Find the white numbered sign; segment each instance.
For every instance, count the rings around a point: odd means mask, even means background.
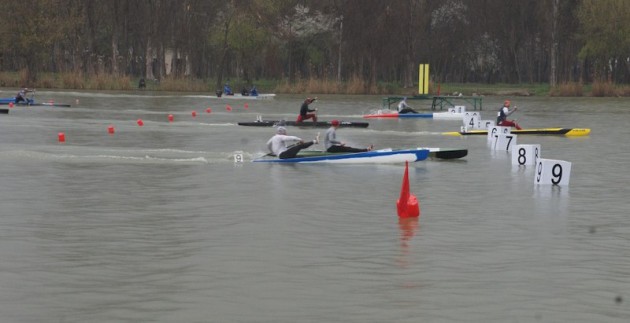
[[[493,150],[498,150],[511,151],[512,146],[516,145],[517,143],[517,135],[511,134],[500,134],[500,133],[495,135],[495,138],[493,142]]]
[[[479,129],[486,130],[487,130],[491,127],[494,127],[495,125],[495,121],[491,120],[480,120],[479,123]]]
[[[536,165],[537,160],[541,157],[541,145],[537,144],[523,144],[519,145],[515,145],[512,151],[512,165],[520,165],[518,166],[527,165]]]
[[[237,163],[242,163],[243,161],[243,152],[241,151],[236,151],[234,154],[234,162]]]
[[[448,108],[448,112],[453,113],[464,113],[466,110],[465,106],[453,106],[455,107]]]
[[[510,134],[511,132],[511,127],[498,126],[488,127],[488,134],[487,139],[490,140],[494,140],[496,134]]]
[[[545,159],[540,158],[537,162],[537,164],[534,181],[535,184],[548,185],[554,185],[565,186],[569,185],[571,170],[571,163],[566,161],[559,160]]]
[[[477,129],[479,124],[480,114],[477,112],[465,112],[463,115],[463,124],[465,128],[470,129]]]

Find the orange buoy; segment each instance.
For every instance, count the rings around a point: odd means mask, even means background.
[[[192,111],[192,116],[193,118],[197,116],[197,112],[196,111]]]
[[[115,129],[113,125],[110,125],[108,128],[108,133],[112,135],[115,133]]]
[[[169,122],[173,122],[174,120],[174,116],[171,114],[168,115],[168,120]]]
[[[212,111],[212,110],[209,106],[206,110],[206,113],[211,113]]]
[[[143,119],[138,119],[137,122],[138,126],[143,126],[144,124],[142,120]]]
[[[409,189],[408,166],[408,161],[405,164],[405,170],[399,199],[397,201],[397,209],[399,217],[419,217],[420,214],[419,203],[415,195],[411,194]]]
[[[60,143],[64,143],[65,141],[65,134],[63,132],[59,132],[58,135],[58,140]]]
[[[231,110],[232,112],[232,107],[230,105],[226,105],[226,111],[230,112]]]

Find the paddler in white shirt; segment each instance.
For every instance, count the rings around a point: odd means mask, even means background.
[[[319,144],[319,132],[314,140],[305,142],[304,140],[298,137],[294,136],[288,136],[287,131],[285,127],[281,126],[277,128],[276,133],[273,137],[268,140],[267,145],[269,151],[280,159],[284,159],[293,158],[297,155],[300,150],[307,148],[314,144]],[[297,144],[289,145],[289,143],[294,143],[292,142],[297,142]]]
[[[403,97],[403,99],[399,102],[398,107],[398,112],[399,114],[412,113],[418,113],[418,112],[412,109],[407,103],[407,97]]]

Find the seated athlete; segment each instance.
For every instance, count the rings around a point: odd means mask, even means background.
[[[372,146],[363,149],[361,148],[355,148],[347,146],[343,142],[336,140],[336,129],[339,127],[340,123],[338,120],[331,120],[331,127],[326,131],[325,138],[325,142],[324,140],[326,151],[332,153],[341,152],[364,152],[372,150]]]
[[[314,144],[319,144],[319,132],[314,140],[305,142],[301,138],[294,136],[288,136],[287,133],[286,128],[281,126],[277,128],[276,133],[273,137],[268,140],[267,145],[269,151],[280,159],[294,158],[300,150],[307,148]],[[293,142],[297,142],[297,144],[291,145],[287,144]]]
[[[418,112],[412,109],[407,103],[407,97],[404,97],[403,100],[400,101],[398,105],[398,112],[399,114],[412,113],[418,113]]]

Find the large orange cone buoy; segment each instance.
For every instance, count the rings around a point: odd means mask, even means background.
[[[406,162],[401,191],[400,196],[397,202],[397,209],[399,217],[419,217],[420,214],[419,203],[415,195],[411,194],[409,191],[408,162]]]

